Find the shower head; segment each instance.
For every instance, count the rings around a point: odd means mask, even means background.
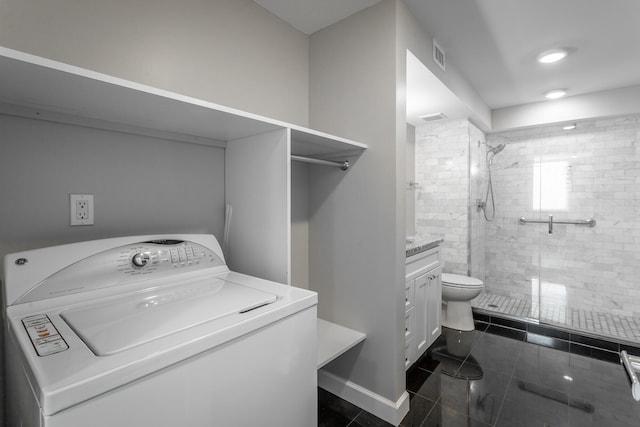
[[[488,144],[487,145],[487,150],[488,154],[490,152],[494,155],[498,154],[499,153],[505,148],[505,144],[502,143],[498,145],[494,147],[493,147]]]

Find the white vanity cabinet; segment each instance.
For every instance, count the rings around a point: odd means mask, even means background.
[[[406,266],[405,287],[406,295],[405,306],[406,312],[405,335],[405,368],[408,369],[427,349],[439,336],[441,332],[441,277],[442,269],[440,257],[440,248],[438,246],[416,254],[407,258]]]

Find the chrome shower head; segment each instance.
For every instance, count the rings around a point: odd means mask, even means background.
[[[505,148],[505,144],[502,143],[494,147],[493,147],[488,144],[487,145],[487,150],[488,154],[490,152],[494,155],[498,154],[499,153]]]

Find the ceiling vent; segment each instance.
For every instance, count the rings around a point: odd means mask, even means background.
[[[434,38],[433,40],[433,58],[437,65],[444,71],[446,71],[445,66],[446,61],[445,58],[445,53],[443,49],[438,44]]]
[[[428,122],[433,121],[444,119],[448,118],[447,117],[444,113],[438,112],[439,113],[435,113],[421,116],[418,117],[421,119]]]

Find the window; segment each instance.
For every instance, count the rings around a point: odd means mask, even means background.
[[[558,211],[566,211],[568,207],[568,185],[570,177],[570,164],[566,161],[555,161],[543,162],[537,159],[534,163],[533,174],[533,210]]]

